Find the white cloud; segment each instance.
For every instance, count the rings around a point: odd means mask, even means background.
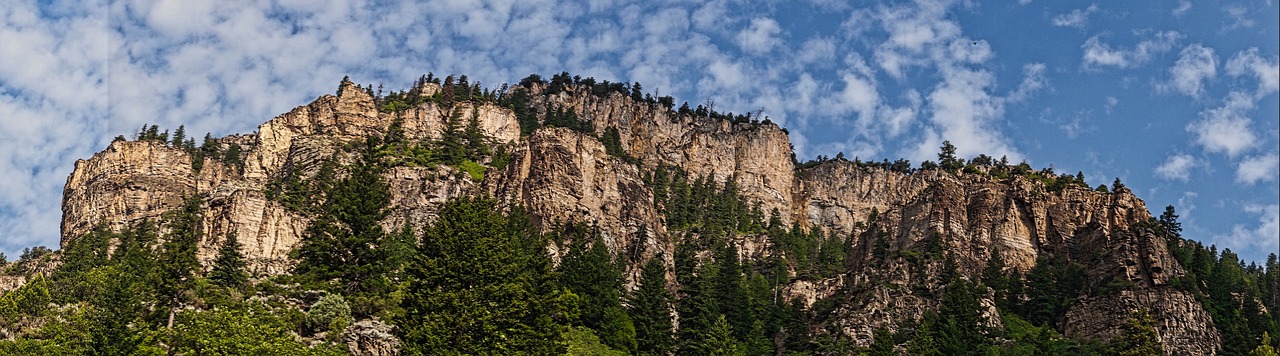
[[[1106,101],[1104,107],[1107,113],[1110,114],[1113,108],[1119,104],[1119,99],[1113,96],[1109,96],[1105,99]]]
[[[1102,35],[1096,35],[1091,37],[1081,46],[1084,50],[1082,66],[1086,69],[1092,69],[1100,67],[1133,68],[1144,64],[1151,60],[1153,55],[1169,51],[1184,35],[1174,31],[1157,32],[1151,39],[1141,41],[1132,49],[1115,48],[1101,41]]]
[[[1226,73],[1232,76],[1252,75],[1259,81],[1256,96],[1261,97],[1280,91],[1280,57],[1274,56],[1269,60],[1261,56],[1258,49],[1254,47],[1236,53],[1227,63],[1225,67]]]
[[[1164,90],[1171,88],[1183,94],[1193,97],[1200,97],[1204,90],[1203,82],[1214,78],[1217,73],[1217,57],[1213,49],[1199,44],[1193,44],[1184,48],[1180,53],[1179,58],[1173,67],[1169,71],[1172,77],[1170,83],[1159,86]]]
[[[1265,251],[1280,251],[1280,205],[1273,204],[1267,205],[1247,204],[1242,207],[1242,212],[1258,216],[1257,225],[1250,227],[1240,224],[1234,225],[1230,233],[1214,236],[1213,240],[1220,246],[1231,249],[1236,252]],[[1264,254],[1258,253],[1259,258]]]
[[[755,18],[751,22],[749,27],[742,30],[738,33],[737,38],[738,44],[744,51],[757,54],[762,54],[767,53],[779,44],[780,40],[777,36],[782,31],[779,25],[775,20],[768,18]]]
[[[1093,4],[1085,9],[1075,9],[1069,13],[1056,16],[1052,19],[1052,23],[1054,26],[1065,27],[1073,27],[1082,29],[1087,27],[1089,15],[1099,10],[1096,4]]]
[[[1190,155],[1184,154],[1172,155],[1162,164],[1153,170],[1157,176],[1167,180],[1177,180],[1185,182],[1189,179],[1191,170],[1199,165],[1196,159]]]
[[[1176,8],[1171,11],[1174,16],[1180,17],[1192,8],[1192,3],[1187,0],[1181,0]]]
[[[948,140],[957,147],[957,155],[964,157],[972,157],[980,153],[995,156],[1008,155],[1011,160],[1020,156],[998,130],[992,129],[993,121],[1003,115],[1003,103],[988,92],[996,79],[988,71],[954,68],[943,68],[942,73],[944,80],[926,97],[927,105],[931,112],[930,120],[936,127],[937,131],[927,135],[925,140],[917,146],[912,158],[918,160],[928,159],[934,155],[943,140]]]
[[[1275,151],[1267,154],[1250,157],[1245,159],[1238,163],[1236,174],[1236,181],[1243,184],[1252,185],[1259,182],[1268,181],[1273,182],[1277,180],[1277,175],[1280,174],[1280,156]]]
[[[1236,5],[1225,7],[1224,11],[1235,21],[1226,29],[1247,28],[1251,28],[1257,23],[1248,16],[1248,9]]]
[[[1247,115],[1255,106],[1253,99],[1243,92],[1233,91],[1228,96],[1222,106],[1200,112],[1200,119],[1187,125],[1187,131],[1195,135],[1196,142],[1210,152],[1224,153],[1229,156],[1234,157],[1258,145],[1258,138],[1249,127],[1252,121]]]
[[[1031,63],[1023,66],[1024,79],[1014,91],[1009,94],[1006,98],[1009,102],[1019,102],[1027,99],[1036,92],[1044,88],[1048,85],[1048,80],[1045,74],[1045,64],[1041,63]]]
[[[802,46],[797,58],[798,62],[802,64],[821,66],[829,66],[835,64],[836,45],[834,39],[822,37],[816,37],[806,40]]]

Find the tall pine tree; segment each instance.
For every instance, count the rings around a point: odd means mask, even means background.
[[[565,346],[561,339],[567,312],[564,304],[571,296],[560,289],[542,238],[533,228],[527,215],[515,212],[510,217],[499,212],[494,201],[489,199],[461,198],[445,204],[436,223],[426,231],[415,258],[406,270],[410,283],[401,305],[406,312],[397,319],[407,354],[562,354]]]
[[[670,352],[674,344],[671,313],[671,294],[666,288],[667,281],[665,268],[660,257],[655,257],[645,264],[637,290],[631,296],[629,301],[631,317],[635,326],[639,353],[650,355],[665,355]]]
[[[241,246],[234,231],[228,234],[219,250],[218,255],[210,272],[208,278],[216,284],[224,287],[233,288],[239,288],[247,281],[248,275],[245,269],[245,263],[243,255],[240,251]]]

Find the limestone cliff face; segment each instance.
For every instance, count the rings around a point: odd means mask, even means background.
[[[788,225],[794,218],[804,218],[793,202],[795,179],[791,145],[786,134],[775,124],[736,124],[724,121],[678,115],[655,104],[636,102],[615,93],[603,98],[571,88],[564,92],[546,97],[546,102],[575,110],[582,118],[591,120],[599,133],[610,127],[618,129],[624,148],[648,169],[664,164],[680,166],[693,176],[713,175],[720,181],[734,176],[741,193],[752,200],[761,202],[765,213],[777,208]]]
[[[961,275],[978,276],[994,250],[998,250],[1010,268],[1027,272],[1040,256],[1059,256],[1089,266],[1081,301],[1072,306],[1062,326],[1070,337],[1106,341],[1113,339],[1122,328],[1131,310],[1144,307],[1152,313],[1167,349],[1196,354],[1213,354],[1220,339],[1207,312],[1189,294],[1170,288],[1166,281],[1184,273],[1166,249],[1164,239],[1139,225],[1150,218],[1143,202],[1125,188],[1109,194],[1071,186],[1060,192],[1048,192],[1041,184],[1019,177],[1001,181],[985,176],[932,172],[918,173],[907,182],[921,180],[925,188],[891,206],[871,222],[867,231],[855,237],[849,258],[849,289],[863,292],[851,294],[838,313],[842,316],[836,323],[860,342],[869,342],[872,331],[880,326],[892,329],[904,321],[917,320],[937,301],[927,296],[943,291],[941,258],[929,256],[951,256]],[[982,301],[990,307],[984,313],[992,325],[1000,325],[992,300]],[[1108,284],[1126,286],[1118,291],[1108,289]]]
[[[782,290],[784,295],[809,305],[827,296],[842,298],[829,323],[865,346],[875,328],[908,324],[935,307],[941,291],[942,253],[952,257],[960,274],[977,275],[996,249],[1012,270],[1028,271],[1041,256],[1059,256],[1085,264],[1090,282],[1060,327],[1071,337],[1099,340],[1113,339],[1131,309],[1150,309],[1167,350],[1212,354],[1221,340],[1208,315],[1194,297],[1167,286],[1168,279],[1184,273],[1168,252],[1162,239],[1139,224],[1151,218],[1143,202],[1126,189],[1107,194],[1075,187],[1052,193],[1037,181],[931,170],[907,174],[862,167],[841,159],[798,170],[786,132],[771,123],[733,123],[678,114],[658,105],[633,101],[614,92],[603,97],[573,88],[551,95],[538,85],[530,90],[533,107],[544,115],[551,106],[572,109],[599,131],[617,129],[625,152],[638,159],[638,165],[608,154],[598,137],[562,128],[543,128],[523,137],[514,112],[491,104],[458,103],[446,107],[430,102],[392,113],[380,112],[370,94],[346,81],[335,95],[326,95],[261,124],[256,133],[220,138],[223,149],[233,144],[242,148],[243,169],[206,158],[199,173],[192,169],[192,157],[182,150],[154,142],[116,142],[91,158],[78,161],[63,193],[62,245],[102,223],[115,230],[178,208],[186,196],[199,195],[207,207],[198,257],[207,265],[228,234],[237,234],[254,275],[286,274],[292,264],[288,253],[301,242],[311,217],[287,208],[266,196],[271,184],[287,177],[315,177],[322,163],[334,159],[341,166],[360,159],[349,147],[385,133],[397,121],[408,140],[439,139],[448,120],[476,118],[482,132],[491,142],[509,144],[510,162],[500,169],[490,169],[480,183],[451,167],[395,167],[384,173],[392,198],[384,228],[391,231],[407,224],[419,231],[435,220],[443,203],[458,196],[491,195],[507,206],[523,205],[544,229],[561,222],[584,222],[599,228],[611,250],[622,257],[631,283],[646,260],[661,255],[670,267],[678,232],[670,231],[645,177],[660,165],[675,165],[692,175],[735,180],[741,193],[768,213],[776,209],[784,223],[794,222],[849,238],[848,272],[833,279],[796,281]],[[762,259],[773,254],[775,247],[765,234],[733,237],[743,258]],[[983,313],[992,327],[1001,324],[992,300],[983,300]],[[430,96],[441,88],[429,82],[420,91]],[[1115,291],[1106,286],[1116,283],[1125,287]]]
[[[664,220],[653,204],[653,191],[642,182],[639,168],[608,155],[597,138],[562,128],[548,128],[536,132],[521,145],[516,147],[505,171],[486,180],[493,194],[509,204],[522,204],[545,228],[557,223],[580,222],[590,223],[599,228],[611,251],[630,260],[643,261],[659,253],[669,257],[673,256],[674,246],[668,238]],[[628,271],[638,273],[634,267]]]
[[[264,275],[286,273],[291,265],[287,255],[300,242],[310,218],[266,198],[266,185],[287,175],[311,178],[325,160],[334,159],[348,163],[356,159],[342,147],[363,141],[365,137],[382,135],[396,118],[402,119],[405,135],[411,139],[439,138],[445,121],[452,116],[469,118],[474,111],[483,134],[498,142],[511,142],[519,137],[519,127],[509,110],[491,105],[456,104],[451,113],[430,103],[393,115],[378,113],[372,97],[352,83],[343,83],[337,96],[326,95],[262,124],[256,134],[220,138],[224,150],[232,143],[242,147],[243,171],[209,158],[197,174],[192,168],[192,157],[186,151],[155,142],[115,142],[88,160],[79,160],[64,189],[62,230],[62,244],[91,230],[101,222],[115,231],[144,220],[155,219],[181,205],[183,197],[201,194],[207,207],[198,257],[208,266],[225,237],[234,232],[242,244],[251,272]],[[383,225],[391,231],[408,222],[419,228],[433,220],[440,204],[450,198],[480,192],[477,184],[462,178],[451,168],[398,167],[385,173],[392,192],[391,214]]]

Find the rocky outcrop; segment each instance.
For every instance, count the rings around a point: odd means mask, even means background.
[[[961,275],[978,276],[994,250],[998,250],[1009,267],[1024,273],[1034,267],[1039,256],[1060,256],[1089,266],[1086,272],[1087,286],[1062,325],[1071,337],[1109,342],[1124,327],[1129,311],[1140,307],[1151,311],[1165,344],[1196,354],[1213,354],[1220,340],[1205,309],[1188,294],[1168,288],[1167,279],[1184,273],[1166,249],[1163,239],[1141,224],[1151,219],[1143,202],[1126,189],[1104,194],[1082,187],[1068,187],[1059,192],[1048,192],[1042,184],[1020,177],[998,180],[982,174],[953,174],[936,171],[921,173],[909,180],[923,183],[925,187],[879,215],[851,246],[849,290],[864,291],[847,297],[836,323],[861,343],[870,340],[873,329],[880,327],[892,329],[901,322],[919,320],[932,302],[927,296],[943,293],[942,256],[951,257]],[[996,326],[999,318],[987,296],[987,319]]]
[[[1146,310],[1155,322],[1154,327],[1166,353],[1171,354],[1204,355],[1214,354],[1221,343],[1221,336],[1212,323],[1212,318],[1195,297],[1189,293],[1169,287],[1159,287],[1120,291],[1113,295],[1090,297],[1080,300],[1067,312],[1064,335],[1068,337],[1109,342],[1123,337],[1125,329],[1117,326],[1126,324],[1133,311]]]
[[[375,319],[359,320],[346,328],[342,335],[342,339],[347,345],[350,354],[358,356],[396,356],[401,354],[402,345],[399,339],[394,336],[392,326]]]
[[[872,211],[885,212],[917,196],[928,186],[929,182],[923,174],[909,175],[876,168],[859,167],[852,162],[837,160],[800,171],[797,176],[797,200],[806,220],[814,226],[841,236],[853,235],[857,223],[867,223]]]
[[[616,93],[603,98],[571,88],[566,92],[546,97],[548,103],[576,111],[584,119],[591,120],[598,133],[612,127],[619,131],[623,146],[631,155],[640,159],[648,171],[661,164],[680,166],[693,176],[714,176],[720,181],[733,177],[741,193],[753,201],[760,202],[765,213],[777,208],[786,224],[804,215],[798,215],[792,200],[795,178],[791,144],[784,130],[771,123],[732,123],[726,121],[680,115],[654,104],[633,101]]]
[[[613,252],[637,261],[644,261],[658,253],[673,257],[674,246],[666,236],[665,222],[653,204],[653,192],[642,182],[639,168],[607,154],[602,144],[594,137],[562,128],[547,128],[536,132],[513,151],[511,161],[503,173],[488,180],[493,195],[499,197],[508,204],[522,204],[544,229],[558,223],[579,222],[592,224],[601,231],[605,242]],[[634,265],[631,272],[638,273]]]
[[[80,236],[92,230],[97,224],[104,223],[111,229],[118,230],[140,220],[157,218],[165,212],[181,206],[183,197],[195,193],[197,186],[197,178],[191,166],[191,158],[184,151],[154,142],[136,142],[118,141],[112,143],[103,151],[86,160],[78,160],[64,187],[61,244],[65,245],[70,238]]]

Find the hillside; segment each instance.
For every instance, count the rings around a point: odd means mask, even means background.
[[[939,162],[860,162],[839,158],[797,163],[786,131],[763,118],[690,107],[640,91],[640,86],[579,79],[564,73],[547,81],[533,75],[514,86],[485,89],[460,79],[422,77],[409,90],[384,94],[343,79],[337,91],[261,124],[255,133],[197,140],[149,127],[76,164],[64,187],[61,249],[30,253],[8,265],[0,282],[0,353],[200,353],[204,350],[297,354],[498,353],[585,353],[587,349],[649,354],[850,354],[855,352],[1061,354],[1149,351],[1167,354],[1242,354],[1274,345],[1280,296],[1280,270],[1274,257],[1264,266],[1244,265],[1231,253],[1180,238],[1175,212],[1154,219],[1143,201],[1120,182],[1092,187],[1080,177],[984,156],[964,160],[940,147]]]

